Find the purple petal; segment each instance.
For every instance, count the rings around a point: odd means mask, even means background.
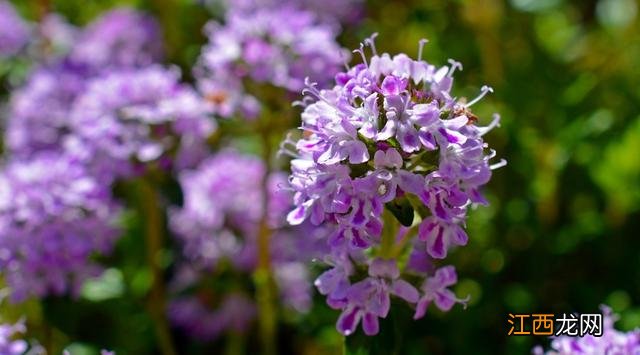
[[[375,315],[371,313],[366,313],[363,318],[363,324],[362,322],[363,329],[366,335],[371,336],[378,334],[379,330],[379,324],[378,317]]]
[[[417,289],[411,284],[404,280],[395,280],[392,285],[392,293],[397,296],[407,301],[407,302],[414,303],[418,301],[419,297],[419,293]]]
[[[415,320],[422,318],[426,313],[429,304],[431,300],[427,297],[422,297],[418,302],[416,307],[416,311],[413,318]]]
[[[437,307],[443,311],[449,311],[453,306],[456,302],[457,299],[453,293],[453,292],[447,289],[445,289],[436,293],[434,301]]]
[[[447,287],[453,285],[457,282],[457,274],[454,266],[445,266],[440,268],[436,271],[435,278],[438,284],[443,287]]]
[[[360,320],[362,313],[358,308],[350,307],[343,311],[339,318],[337,322],[337,330],[342,334],[346,336],[352,334],[355,330]]]
[[[302,223],[306,218],[308,214],[307,204],[306,203],[297,207],[293,210],[287,215],[287,222],[291,225],[298,225]]]
[[[441,226],[437,226],[439,227],[435,229],[435,233],[431,233],[429,238],[427,240],[427,250],[430,255],[434,258],[438,259],[442,259],[446,257],[447,253],[447,247],[446,242],[444,238],[444,228]]]
[[[346,149],[349,157],[349,162],[352,164],[358,164],[366,162],[369,160],[369,154],[366,145],[362,142],[358,140],[352,140],[354,141],[345,142],[344,148]]]

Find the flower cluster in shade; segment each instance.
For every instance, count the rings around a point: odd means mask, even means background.
[[[9,57],[15,55],[27,45],[31,33],[31,29],[28,23],[23,20],[9,2],[5,0],[0,0],[0,60],[5,57]]]
[[[331,306],[342,311],[337,327],[344,335],[352,334],[361,320],[365,334],[372,335],[379,331],[378,318],[387,317],[391,296],[397,297],[416,307],[415,318],[421,318],[431,303],[447,311],[457,302],[462,302],[448,288],[457,282],[454,266],[435,267],[435,262],[446,257],[450,247],[466,245],[468,238],[464,228],[467,211],[472,204],[487,204],[479,189],[490,180],[491,170],[505,163],[491,165],[489,161],[495,154],[483,139],[483,135],[498,124],[498,116],[486,127],[478,126],[470,107],[492,89],[483,86],[480,96],[469,102],[457,99],[451,92],[454,72],[462,66],[453,60],[450,66],[437,67],[422,60],[422,49],[425,41],[421,41],[417,61],[406,55],[377,54],[374,42],[375,35],[365,41],[374,54],[367,60],[363,44],[359,50],[364,62],[336,75],[334,88],[319,90],[309,81],[305,94],[301,128],[302,136],[296,140],[289,138],[283,143],[282,152],[292,156],[290,181],[296,207],[286,217],[293,226],[309,220],[313,224],[334,224],[335,230],[326,240],[332,249],[325,259],[332,268],[318,278],[316,285]],[[412,242],[413,233],[405,227],[385,237],[383,231],[396,219],[406,226],[415,225],[417,236]],[[397,261],[404,249],[411,249],[411,260],[402,271]],[[407,282],[403,277],[407,273],[417,274],[423,280],[421,284]]]
[[[640,328],[627,332],[623,332],[614,328],[614,324],[617,320],[617,316],[613,314],[610,308],[606,306],[600,306],[604,316],[603,323],[602,336],[597,337],[589,334],[582,337],[562,335],[562,336],[552,337],[550,348],[546,353],[541,346],[537,346],[533,349],[532,354],[537,355],[581,355],[612,354],[621,354],[636,355],[640,354]]]
[[[291,206],[291,194],[281,188],[286,185],[286,176],[282,173],[273,173],[266,178],[269,189],[268,200],[265,204],[261,186],[265,178],[266,170],[265,164],[258,158],[227,150],[218,153],[202,162],[198,169],[182,171],[179,179],[184,195],[184,206],[170,210],[169,223],[182,248],[184,259],[184,266],[173,282],[173,288],[178,295],[170,306],[169,314],[175,324],[187,329],[199,338],[211,340],[225,330],[245,330],[254,319],[255,309],[245,284],[237,280],[249,279],[257,264],[257,240],[266,204],[268,210],[267,223],[273,234],[270,239],[271,260],[275,279],[284,305],[293,310],[303,312],[309,309],[311,304],[311,284],[306,263],[319,249],[314,242],[319,240],[323,229],[308,225],[295,228],[286,226],[285,217]],[[213,274],[219,279],[234,274],[227,285],[237,285],[224,290],[218,290],[215,302],[204,296],[208,291],[180,294],[182,290],[191,289],[207,275]],[[309,238],[298,238],[305,233]]]
[[[90,81],[114,71],[137,68],[162,59],[162,53],[158,43],[161,43],[159,27],[150,17],[122,7],[107,13],[90,24],[84,29],[79,29],[67,24],[63,18],[55,13],[47,15],[32,38],[41,47],[55,47],[54,53],[41,59],[39,63],[35,64],[23,86],[13,91],[10,99],[6,129],[6,144],[11,154],[25,157],[42,150],[60,150],[64,140],[71,130],[71,111],[76,99],[85,92]],[[99,56],[89,55],[99,52]]]
[[[12,300],[19,301],[31,296],[59,295],[68,293],[77,294],[84,280],[97,275],[101,269],[90,259],[96,254],[107,254],[120,234],[116,226],[119,209],[112,199],[110,189],[101,184],[87,172],[84,165],[69,156],[44,152],[29,160],[16,160],[3,164],[0,180],[0,265],[4,280],[10,289]]]
[[[259,7],[249,11],[236,11],[230,10],[226,13],[224,25],[213,21],[207,25],[205,31],[210,41],[203,49],[195,74],[199,81],[199,88],[207,98],[216,114],[222,117],[231,117],[237,114],[247,118],[255,118],[260,110],[260,104],[247,85],[249,81],[260,84],[267,84],[294,92],[299,92],[304,86],[304,77],[310,77],[319,82],[328,82],[339,69],[343,62],[344,55],[335,39],[338,33],[336,27],[318,21],[313,13],[287,6],[280,6],[275,8]]]

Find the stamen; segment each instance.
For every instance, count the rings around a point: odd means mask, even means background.
[[[375,45],[375,39],[378,35],[377,31],[376,33],[375,31],[369,38],[365,39],[364,43],[370,46],[372,51],[373,55],[377,56],[377,53]]]
[[[448,59],[448,63],[452,66],[447,74],[448,77],[451,77],[457,68],[459,70],[463,70],[463,68],[462,63],[459,62],[452,59]]]
[[[487,126],[483,127],[477,127],[477,128],[479,132],[480,136],[483,136],[494,128],[499,126],[500,124],[500,115],[496,113],[496,114],[493,115],[493,119],[491,123]]]
[[[368,67],[368,65],[364,51],[364,47],[363,43],[360,43],[360,48],[352,51],[354,52],[352,53],[359,53],[361,56],[364,64]]]
[[[423,49],[424,45],[430,41],[427,39],[421,39],[419,42],[418,59],[418,61],[422,61],[422,57]]]
[[[503,167],[507,165],[507,161],[505,159],[501,159],[500,162],[496,163],[497,164],[490,165],[490,169],[493,170]]]
[[[348,63],[348,59],[347,57],[343,51],[340,51],[339,53],[340,57],[343,62],[344,68],[345,66],[346,71],[349,71],[351,69]]]
[[[490,87],[486,85],[483,85],[481,89],[481,92],[479,96],[478,96],[470,102],[465,105],[467,107],[469,107],[481,100],[487,93],[492,92],[493,92],[493,89]]]

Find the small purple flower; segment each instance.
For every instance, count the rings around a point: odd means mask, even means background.
[[[396,296],[410,303],[417,303],[419,296],[418,291],[409,283],[399,278],[400,274],[395,260],[374,259],[369,266],[369,277],[350,286],[346,293],[346,306],[343,310],[337,322],[337,328],[344,335],[352,335],[361,319],[364,332],[368,335],[376,335],[379,331],[378,318],[386,318],[390,308],[390,295]]]
[[[421,224],[419,230],[419,239],[426,242],[427,251],[431,257],[438,259],[442,259],[446,257],[447,251],[451,245],[465,246],[468,240],[468,237],[464,229],[457,224],[439,220],[434,217],[427,217]]]
[[[468,299],[458,299],[453,292],[447,288],[457,283],[457,275],[454,266],[444,266],[435,271],[435,276],[427,278],[421,287],[423,294],[417,303],[414,319],[418,319],[423,317],[427,310],[428,305],[433,301],[439,309],[443,311],[449,311],[456,302],[465,305]]]

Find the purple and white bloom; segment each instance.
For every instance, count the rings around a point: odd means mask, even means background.
[[[623,354],[636,355],[640,354],[640,327],[625,333],[614,328],[614,323],[617,321],[618,317],[614,315],[609,307],[603,305],[601,308],[604,316],[603,323],[602,336],[597,337],[589,334],[582,337],[568,336],[564,335],[555,337],[551,337],[551,343],[550,350],[545,352],[541,346],[537,346],[532,350],[532,354],[537,355],[585,355],[608,354]]]
[[[25,353],[28,347],[27,341],[20,339],[16,338],[19,334],[23,334],[27,331],[23,321],[20,321],[14,324],[6,324],[0,323],[0,354],[7,355],[21,355]]]
[[[77,63],[85,65],[96,70],[102,70],[109,67],[143,67],[158,62],[163,56],[163,47],[160,26],[152,17],[128,8],[118,8],[107,13],[88,25],[81,34],[70,55],[70,59]]]
[[[88,149],[85,153],[85,159],[97,169],[109,169],[113,177],[131,177],[137,168],[166,156],[168,152],[178,148],[178,156],[182,147],[203,144],[206,139],[215,129],[215,122],[209,118],[205,103],[190,87],[180,83],[180,72],[176,69],[167,69],[156,65],[141,69],[125,69],[112,72],[89,82],[84,93],[76,99],[71,113],[72,129]],[[107,171],[99,175],[109,175]]]
[[[12,56],[18,53],[23,48],[26,46],[30,39],[31,31],[29,24],[22,19],[10,2],[4,0],[0,0],[0,58]]]
[[[499,123],[498,115],[485,127],[475,125],[478,119],[471,111],[471,106],[492,90],[485,86],[477,98],[468,102],[456,99],[452,93],[453,73],[462,66],[453,60],[450,66],[437,67],[421,59],[425,41],[421,41],[417,61],[406,55],[377,54],[373,36],[364,41],[374,54],[367,60],[364,43],[356,52],[361,54],[363,62],[335,76],[335,87],[319,90],[313,82],[307,81],[301,127],[302,133],[298,139],[288,137],[282,145],[281,152],[292,157],[289,183],[294,192],[294,208],[287,216],[288,223],[295,225],[308,221],[314,224],[334,225],[334,231],[327,240],[331,250],[328,263],[334,267],[319,278],[316,284],[331,306],[343,311],[338,327],[345,334],[352,334],[360,319],[365,320],[364,331],[370,335],[377,332],[377,319],[386,317],[386,308],[369,311],[370,303],[390,292],[382,292],[383,288],[373,288],[371,277],[359,281],[354,270],[372,265],[372,261],[380,257],[395,260],[405,248],[410,248],[413,262],[408,269],[444,258],[452,247],[465,245],[469,239],[464,228],[468,209],[471,205],[487,204],[479,189],[490,180],[491,170],[504,165],[504,161],[491,165],[490,161],[495,155],[482,137]],[[421,288],[422,295],[417,314],[422,317],[429,302],[434,301],[441,309],[448,310],[456,300],[446,288],[456,283],[454,267],[444,267],[435,272],[426,269],[417,273],[426,279]],[[376,291],[356,293],[351,302],[345,302],[350,285],[358,285]],[[399,223],[418,230],[413,234],[402,228],[397,232],[384,232],[386,225]],[[362,256],[358,259],[339,257],[355,253]],[[410,304],[418,302],[402,297]],[[411,243],[406,238],[417,236]]]
[[[0,176],[0,267],[3,271],[3,277],[11,291],[12,299],[19,301],[31,296],[41,297],[50,294],[77,294],[85,279],[98,275],[101,269],[89,259],[92,255],[109,253],[119,233],[116,223],[119,209],[112,199],[110,189],[100,184],[88,174],[84,166],[70,157],[51,152],[41,154],[27,161],[18,160],[5,163]]]
[[[292,92],[299,92],[304,86],[304,77],[310,77],[319,82],[329,82],[333,75],[338,72],[343,61],[340,48],[335,39],[338,33],[335,27],[319,23],[312,12],[301,11],[288,6],[272,8],[257,8],[250,12],[240,11],[231,11],[227,12],[224,24],[212,22],[206,25],[205,31],[210,40],[203,50],[195,72],[201,83],[200,87],[204,95],[209,98],[216,113],[223,117],[229,117],[235,114],[256,114],[257,102],[245,86],[245,80],[276,86]]]

